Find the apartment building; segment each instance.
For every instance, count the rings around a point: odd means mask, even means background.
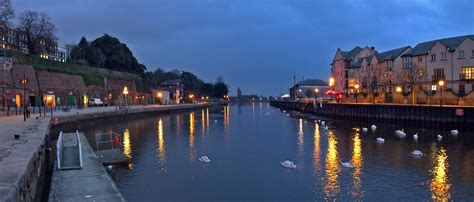
[[[408,94],[412,91],[420,91],[425,92],[436,91],[436,85],[439,80],[446,81],[445,90],[450,91],[460,96],[468,94],[474,90],[474,85],[472,81],[474,78],[474,35],[461,36],[441,39],[420,43],[414,47],[406,46],[383,52],[379,52],[373,47],[356,47],[348,51],[337,49],[335,56],[332,63],[332,76],[335,81],[334,90],[344,94],[346,98],[350,98],[351,95],[358,94],[371,97],[372,101],[376,99],[380,102],[392,102],[394,94],[395,88],[403,94]]]
[[[26,43],[27,37],[23,31],[19,29],[4,23],[0,23],[0,41],[1,47],[7,50],[21,52],[27,54],[30,52]],[[37,40],[37,44],[38,42],[37,49],[38,54],[41,58],[64,62],[66,61],[66,49],[58,47],[57,41],[52,41],[44,39]]]

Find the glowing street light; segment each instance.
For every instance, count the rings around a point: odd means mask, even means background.
[[[314,90],[315,93],[319,93],[319,89],[317,88],[315,89]]]
[[[162,98],[162,96],[163,96],[161,92],[158,92],[157,95],[158,98]]]
[[[356,103],[358,103],[357,96],[358,98],[359,86],[360,88],[359,84],[355,84],[355,86],[354,86],[356,90],[355,97]]]
[[[335,80],[332,76],[329,80],[329,86],[332,87],[335,85]]]
[[[402,87],[401,86],[397,86],[396,88],[396,92],[400,93],[401,91],[402,93]]]
[[[128,89],[126,86],[123,88],[123,92],[122,92],[124,96],[124,101],[126,107],[127,102],[126,104],[126,97],[129,93]]]
[[[439,82],[438,80],[438,84],[440,87],[440,94],[441,92],[440,97],[440,107],[442,107],[443,93],[442,95],[443,91],[443,87],[445,83],[445,82],[444,80],[440,80]]]

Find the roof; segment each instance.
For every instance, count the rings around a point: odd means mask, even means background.
[[[351,59],[355,57],[356,55],[362,51],[362,48],[361,48],[357,46],[358,47],[355,47],[349,51],[341,51],[345,59]]]
[[[412,51],[410,51],[403,55],[404,56],[411,56],[422,55],[427,54],[430,49],[438,42],[442,43],[442,44],[448,48],[454,48],[459,46],[466,38],[470,38],[474,41],[474,35],[463,35],[465,36],[461,36],[446,38],[434,40],[420,43],[415,46]]]
[[[380,53],[379,52],[377,56],[379,60],[394,60],[404,52],[408,49],[412,47],[409,46],[405,46],[400,48],[394,49]]]
[[[328,84],[327,82],[319,79],[307,79],[302,81],[301,81],[296,84],[295,86],[304,86],[302,85],[309,86],[327,86]]]

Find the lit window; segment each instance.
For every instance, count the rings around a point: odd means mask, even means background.
[[[436,91],[436,87],[437,89],[436,85],[432,85],[431,88],[432,91]]]
[[[461,71],[462,79],[470,80],[474,79],[474,67],[463,67]]]

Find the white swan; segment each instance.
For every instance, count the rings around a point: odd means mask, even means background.
[[[325,125],[325,121],[321,121],[321,123],[320,121],[321,125],[325,126],[323,125]]]
[[[377,138],[376,139],[377,143],[382,144],[383,144],[385,140],[383,139],[385,138],[379,137]]]
[[[206,156],[202,156],[198,158],[199,161],[203,163],[209,163],[212,161]]]
[[[217,123],[219,121],[215,120],[214,119],[214,123]]]
[[[289,117],[290,115],[291,114],[287,114],[285,115]]]
[[[350,162],[343,162],[341,161],[342,166],[349,168],[354,168],[355,167],[354,164],[353,164]]]
[[[324,126],[324,130],[327,131],[329,130],[329,126]]]
[[[114,166],[113,165],[109,165],[105,168],[108,170],[112,170]]]
[[[406,134],[403,129],[399,130],[396,130],[395,132],[396,136],[402,139],[403,138],[407,135]]]
[[[372,125],[371,128],[372,132],[376,132],[375,131],[377,127],[374,125]]]
[[[296,168],[296,164],[295,166],[294,162],[288,160],[284,160],[286,161],[280,162],[282,166],[288,168],[292,168],[292,169]]]
[[[368,130],[368,128],[363,127],[362,130],[365,134]]]
[[[284,113],[286,113],[286,110],[281,111]]]
[[[416,141],[418,141],[418,133],[416,133],[413,135],[413,139]]]
[[[443,137],[443,135],[442,137],[439,133],[437,136],[437,140],[440,141],[442,141]]]
[[[419,150],[415,150],[411,152],[412,155],[417,156],[423,156],[423,153]]]
[[[456,129],[452,130],[451,131],[451,135],[456,136],[459,134],[459,131]]]

